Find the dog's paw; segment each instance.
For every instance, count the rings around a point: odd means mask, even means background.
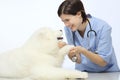
[[[68,45],[64,46],[64,47],[60,49],[59,53],[65,55],[69,53],[70,49],[74,47],[73,45]]]
[[[66,45],[64,48],[66,53],[69,53],[70,49],[74,47],[73,45]]]

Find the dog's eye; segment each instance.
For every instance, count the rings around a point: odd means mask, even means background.
[[[64,38],[62,37],[57,37],[57,40],[62,40]]]

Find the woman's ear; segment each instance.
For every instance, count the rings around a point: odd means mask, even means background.
[[[79,10],[79,13],[78,11],[76,15],[80,17],[81,19],[81,12]]]

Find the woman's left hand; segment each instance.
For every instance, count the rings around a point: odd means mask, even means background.
[[[65,46],[66,44],[67,46],[66,42],[60,41],[58,43],[58,47],[61,48]]]

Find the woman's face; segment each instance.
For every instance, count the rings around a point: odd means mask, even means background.
[[[79,27],[80,29],[80,27],[82,23],[82,19],[81,14],[73,15],[66,14],[62,14],[60,17],[61,19],[64,23],[66,27],[69,27],[72,31],[76,31]]]

